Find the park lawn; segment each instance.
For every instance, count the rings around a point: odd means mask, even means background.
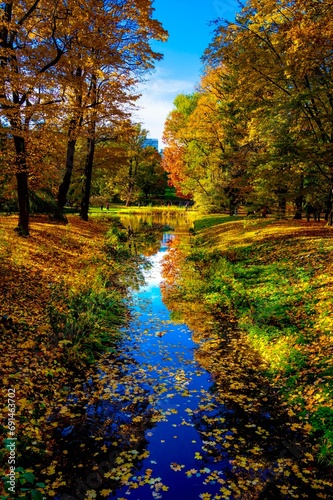
[[[269,218],[230,217],[215,214],[195,220],[189,244],[185,242],[172,250],[165,266],[165,299],[176,317],[183,318],[194,330],[200,345],[197,357],[201,364],[212,373],[221,391],[221,399],[231,399],[248,413],[257,403],[260,407],[266,403],[260,400],[261,384],[269,384],[284,406],[290,430],[304,434],[313,443],[312,454],[320,462],[329,467],[333,464],[333,229],[322,222],[318,223],[292,220],[276,220]],[[256,403],[246,396],[246,385],[254,383],[251,373],[257,377]],[[215,321],[201,321],[203,311],[210,311]],[[231,381],[232,391],[223,389],[227,380]]]
[[[290,417],[294,418],[293,429],[302,429],[316,442],[315,451],[318,460],[333,466],[333,228],[327,226],[325,222],[316,223],[292,220],[256,219],[245,217],[234,218],[212,215],[195,221],[191,249],[187,249],[180,289],[183,296],[192,303],[199,301],[221,318],[228,316],[237,327],[243,340],[258,352],[263,363],[259,368],[265,377],[279,392]],[[224,369],[219,359],[214,359],[217,339],[213,338],[206,341],[207,366],[215,366],[217,373],[220,365],[222,379]]]

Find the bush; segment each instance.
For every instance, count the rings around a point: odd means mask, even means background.
[[[333,431],[333,410],[328,407],[321,407],[313,414],[312,414],[310,422],[313,428],[313,432],[324,432],[328,430]]]
[[[78,293],[70,292],[66,309],[62,307],[65,300],[63,296],[60,300],[60,307],[55,306],[55,300],[59,305],[60,287],[53,290],[53,304],[49,308],[50,321],[56,336],[55,341],[64,347],[65,361],[75,365],[90,364],[94,362],[98,354],[113,346],[119,338],[119,327],[124,323],[126,309],[121,297],[115,290],[109,291],[105,289],[96,290],[92,288],[84,289]]]
[[[34,192],[30,192],[29,198],[30,204],[30,210],[31,214],[44,214],[53,215],[57,216],[62,214],[61,213],[52,193],[48,190],[44,189],[45,190],[41,190]]]
[[[0,212],[4,212],[5,213],[10,214],[13,212],[17,212],[18,210],[18,205],[16,200],[12,199],[0,199]]]
[[[319,461],[327,463],[332,466],[333,464],[333,410],[328,407],[321,407],[316,410],[316,412],[310,416],[310,422],[313,428],[313,433],[320,435],[320,442]]]

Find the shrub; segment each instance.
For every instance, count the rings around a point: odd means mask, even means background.
[[[51,214],[53,215],[58,213],[59,209],[54,198],[52,193],[45,189],[34,192],[30,192],[29,198],[30,206],[30,210],[32,214]]]
[[[55,341],[64,347],[64,353],[66,361],[75,365],[90,364],[94,362],[97,355],[114,345],[119,336],[119,328],[124,322],[126,309],[121,297],[116,291],[104,289],[96,290],[92,288],[84,289],[78,293],[70,292],[66,309],[55,305],[55,299],[59,300],[61,293],[60,288],[56,288],[53,293],[53,304],[49,308],[49,314],[51,323],[56,336]],[[66,301],[63,296],[60,301],[60,306]]]

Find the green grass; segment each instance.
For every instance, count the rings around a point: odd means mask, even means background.
[[[245,217],[239,216],[217,215],[213,215],[211,216],[207,216],[203,218],[194,221],[194,231],[198,231],[212,227],[221,224],[229,222],[234,222],[238,220],[241,220]]]
[[[239,328],[246,334],[249,342],[267,363],[265,374],[268,379],[279,385],[281,396],[303,420],[313,425],[319,451],[318,458],[326,464],[333,465],[333,411],[332,407],[333,385],[331,362],[331,312],[332,296],[330,275],[332,250],[329,237],[322,238],[320,231],[312,228],[313,234],[304,236],[304,226],[286,222],[276,224],[272,231],[273,220],[254,221],[245,218],[214,214],[194,221],[195,232],[201,231],[191,242],[191,248],[186,248],[184,261],[181,265],[181,275],[175,291],[176,300],[204,303],[206,309],[225,317],[237,318]],[[243,218],[243,223],[230,225],[230,232],[226,226],[219,237],[209,240],[215,233],[214,226],[236,221]],[[320,403],[325,409],[319,411]],[[308,408],[303,416],[304,406]],[[312,389],[315,382],[316,392]]]

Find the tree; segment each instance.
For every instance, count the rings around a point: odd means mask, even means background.
[[[140,124],[133,124],[129,122],[120,121],[114,128],[115,135],[113,140],[107,135],[102,134],[96,144],[96,165],[93,178],[93,192],[95,197],[104,203],[114,198],[124,201],[127,205],[140,200],[144,197],[146,200],[152,197],[164,194],[167,183],[166,175],[161,165],[161,154],[153,147],[145,145],[147,131],[141,128]]]
[[[75,101],[76,105],[71,120],[69,130],[69,137],[65,176],[59,190],[58,201],[59,206],[63,207],[65,202],[70,182],[70,178],[73,167],[75,147],[77,135],[83,130],[87,137],[87,147],[88,151],[85,166],[83,192],[81,207],[81,217],[87,220],[88,214],[90,189],[96,142],[96,129],[105,122],[109,123],[111,127],[115,119],[124,118],[129,115],[129,110],[125,111],[126,105],[133,103],[138,97],[135,91],[134,86],[144,73],[153,67],[154,61],[162,58],[161,54],[154,52],[150,47],[149,43],[152,38],[158,40],[165,40],[167,35],[160,23],[152,18],[153,11],[150,0],[137,0],[133,9],[133,2],[122,0],[113,1],[101,0],[98,6],[93,5],[89,18],[90,27],[88,39],[84,39],[79,48],[79,57],[76,62],[76,68],[71,70],[77,76],[74,88]],[[81,55],[84,44],[85,56]]]
[[[29,6],[23,1],[14,2],[9,0],[2,4],[2,9],[0,21],[0,103],[2,115],[2,123],[6,124],[13,139],[15,150],[15,173],[17,181],[17,187],[19,210],[18,231],[23,235],[29,234],[29,198],[28,183],[29,171],[27,163],[27,141],[31,136],[31,131],[35,128],[42,110],[48,108],[49,113],[54,112],[54,107],[60,99],[57,93],[59,89],[54,70],[61,59],[70,49],[77,32],[77,28],[74,21],[78,13],[78,8],[74,4],[62,1],[54,2],[47,0],[36,0]]]
[[[115,174],[114,182],[118,187],[118,191],[120,196],[125,202],[128,207],[134,200],[139,198],[140,194],[140,187],[138,182],[142,160],[146,154],[144,144],[147,137],[147,131],[141,128],[140,124],[134,124],[126,131],[126,135],[124,135],[120,144],[125,153],[122,164]]]
[[[194,106],[190,108],[190,100],[185,96],[178,96],[173,110],[166,121],[164,139],[167,145],[163,163],[178,191],[191,192],[196,202],[206,210],[218,210],[228,206],[231,215],[240,203],[251,204],[256,208],[271,206],[284,218],[288,204],[295,203],[296,217],[300,218],[304,202],[326,207],[326,216],[332,208],[332,156],[333,130],[332,59],[333,17],[327,3],[304,0],[250,0],[236,17],[234,23],[218,19],[213,40],[204,55],[205,68]]]
[[[73,103],[69,120],[66,171],[67,177],[64,181],[59,196],[61,206],[68,190],[76,140],[83,126],[88,137],[92,134],[91,115],[84,124],[84,112],[95,106],[96,113],[99,103],[93,104],[92,98],[95,78],[97,91],[100,84],[106,86],[109,80],[114,81],[124,76],[128,79],[152,68],[154,61],[162,57],[151,49],[149,43],[150,39],[165,40],[167,35],[160,23],[152,18],[151,0],[104,0],[79,2],[75,0],[35,0],[28,3],[22,0],[15,2],[8,0],[2,3],[0,23],[0,100],[2,125],[7,126],[15,148],[15,170],[19,207],[19,220],[18,227],[21,234],[29,234],[29,197],[28,180],[30,173],[28,163],[28,141],[31,152],[40,146],[33,143],[34,130],[42,125],[46,116],[65,116],[68,99]]]
[[[162,167],[161,163],[162,159],[160,154],[153,146],[146,146],[141,153],[141,155],[137,177],[137,184],[140,189],[140,193],[147,199],[153,196],[163,195],[167,186],[167,177]]]
[[[190,195],[193,187],[189,178],[186,174],[186,154],[188,141],[187,132],[187,125],[189,118],[196,107],[199,95],[195,93],[190,95],[179,94],[174,101],[174,108],[168,116],[165,125],[163,135],[163,140],[166,145],[163,154],[162,166],[168,174],[170,185],[176,188],[178,196],[186,196]]]
[[[248,135],[255,145],[249,167],[256,184],[262,180],[264,171],[262,160],[271,167],[265,170],[272,181],[272,171],[278,184],[271,193],[271,198],[279,204],[281,210],[287,199],[294,196],[298,212],[307,176],[313,177],[315,169],[327,186],[326,190],[321,182],[317,182],[326,192],[326,211],[330,210],[332,187],[332,162],[331,155],[333,135],[332,64],[332,15],[327,3],[304,0],[294,1],[271,1],[253,0],[244,8],[233,23],[218,21],[213,41],[206,53],[206,59],[213,66],[223,65],[238,76],[234,96],[248,120]],[[273,188],[271,182],[267,182],[266,187]]]
[[[244,125],[238,111],[237,106],[232,97],[232,76],[221,67],[215,68],[206,67],[206,72],[201,81],[198,93],[189,100],[187,96],[178,96],[175,101],[176,109],[170,114],[165,126],[164,139],[167,145],[163,164],[165,169],[170,172],[171,181],[183,192],[190,191],[198,206],[207,211],[219,211],[227,207],[232,215],[249,189],[244,169],[247,148],[246,144],[242,144]],[[178,162],[174,160],[178,153]]]

